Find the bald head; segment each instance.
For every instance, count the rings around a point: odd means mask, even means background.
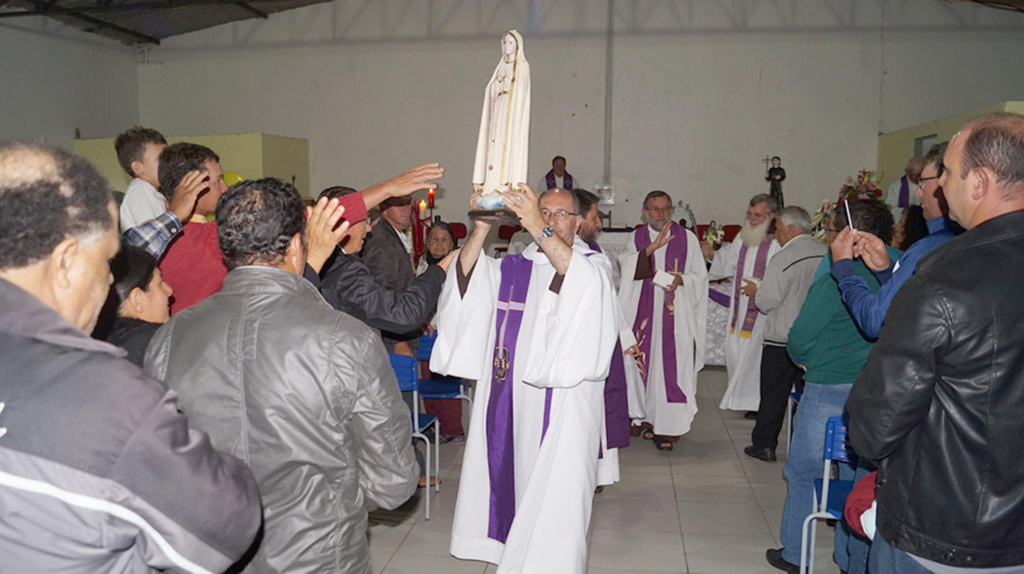
[[[997,216],[1024,209],[1024,116],[1010,113],[998,113],[979,118],[965,125],[950,141],[943,160],[944,169],[939,181],[953,219],[969,229]]]
[[[112,196],[102,176],[85,160],[58,148],[34,144],[4,143],[0,145],[0,270],[27,266],[47,258],[58,243],[69,237],[76,237],[82,241],[103,233],[115,223],[108,208]]]
[[[909,159],[905,172],[909,179],[915,184],[919,182],[921,175],[926,163],[923,159],[916,157]]]

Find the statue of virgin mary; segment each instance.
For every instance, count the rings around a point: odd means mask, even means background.
[[[483,195],[476,203],[480,210],[500,210],[504,208],[501,193],[516,187],[519,183],[528,181],[527,174],[530,113],[530,67],[524,55],[522,36],[513,29],[502,36],[502,57],[486,87],[473,176],[474,191],[481,191]]]

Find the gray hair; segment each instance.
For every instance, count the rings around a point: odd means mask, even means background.
[[[985,167],[993,171],[999,185],[1005,188],[1016,188],[1024,184],[1024,117],[1018,114],[1002,112],[989,115],[970,122],[972,129],[963,146],[963,154],[960,178],[965,179],[970,171]]]
[[[564,189],[552,188],[541,193],[538,198],[538,204],[548,193],[566,193],[573,199],[574,212],[576,215],[583,216],[587,215],[581,212],[581,206],[579,198],[575,193]]]
[[[769,211],[773,213],[777,212],[778,208],[778,203],[774,198],[766,194],[757,194],[751,198],[749,206],[752,207],[762,203],[766,203]]]
[[[811,217],[807,211],[798,206],[787,206],[778,213],[778,219],[787,225],[792,226],[805,233],[811,231]]]

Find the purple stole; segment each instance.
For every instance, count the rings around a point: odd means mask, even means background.
[[[735,303],[731,320],[730,333],[735,333],[739,312],[739,305],[743,275],[745,268],[746,255],[750,249],[747,245],[742,245],[737,266],[738,274],[738,279],[735,284],[733,296]],[[750,338],[756,320],[759,313],[753,297],[748,298],[748,303],[740,333],[740,338]],[[768,255],[771,245],[771,238],[764,240],[757,250],[753,276],[757,279],[763,279],[768,260]]]
[[[493,357],[492,380],[486,418],[486,428],[490,489],[490,505],[488,537],[503,543],[506,541],[515,513],[515,488],[513,402],[513,377],[517,339],[521,325],[533,267],[532,262],[519,255],[504,257],[501,266],[501,280],[496,315],[497,339]],[[546,431],[550,398],[550,389],[546,401],[544,425]]]
[[[636,360],[645,388],[648,380],[648,367],[651,354],[655,290],[652,276],[643,280],[637,314],[633,327],[640,349],[640,357]],[[688,403],[687,399],[678,382],[677,373],[674,312],[666,296],[662,311],[662,346],[664,374],[668,403]],[[667,270],[680,273],[684,272],[687,258],[687,232],[678,224],[672,221],[670,234],[674,237],[666,246],[665,262]],[[637,227],[634,234],[635,246],[641,258],[645,248],[651,244],[648,224]]]
[[[605,402],[607,442],[610,449],[628,446],[630,441],[630,423],[628,409],[627,387],[625,371],[624,354],[621,345],[621,340],[617,340],[613,354],[608,377],[606,381],[604,394]],[[603,252],[597,243],[587,243],[591,249],[599,253]]]
[[[556,186],[555,174],[552,168],[545,176],[547,187],[549,189],[554,189]],[[564,189],[569,190],[573,189],[573,177],[566,171],[563,176],[563,185]]]
[[[905,208],[909,206],[909,183],[908,178],[905,174],[901,179],[901,185],[900,192],[898,200],[898,207]]]

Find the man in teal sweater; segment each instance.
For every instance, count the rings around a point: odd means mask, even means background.
[[[821,477],[826,422],[829,417],[841,415],[854,381],[864,365],[873,342],[862,335],[843,303],[836,280],[826,274],[815,281],[800,312],[789,333],[787,350],[794,363],[804,368],[805,387],[796,416],[790,454],[784,469],[788,489],[780,533],[783,549],[768,549],[766,557],[772,566],[787,572],[798,572],[802,523],[811,510],[814,495],[813,480]],[[892,214],[880,200],[852,200],[849,205],[854,227],[881,237],[888,245],[893,225]],[[867,544],[850,538],[842,526],[836,528],[835,560],[842,571],[865,572]],[[854,262],[855,273],[864,278],[873,291],[879,290],[879,282],[862,261]],[[847,225],[845,206],[840,203],[834,216],[830,240]],[[899,258],[900,251],[890,248],[890,258]],[[845,478],[853,479],[854,470],[848,467]]]

